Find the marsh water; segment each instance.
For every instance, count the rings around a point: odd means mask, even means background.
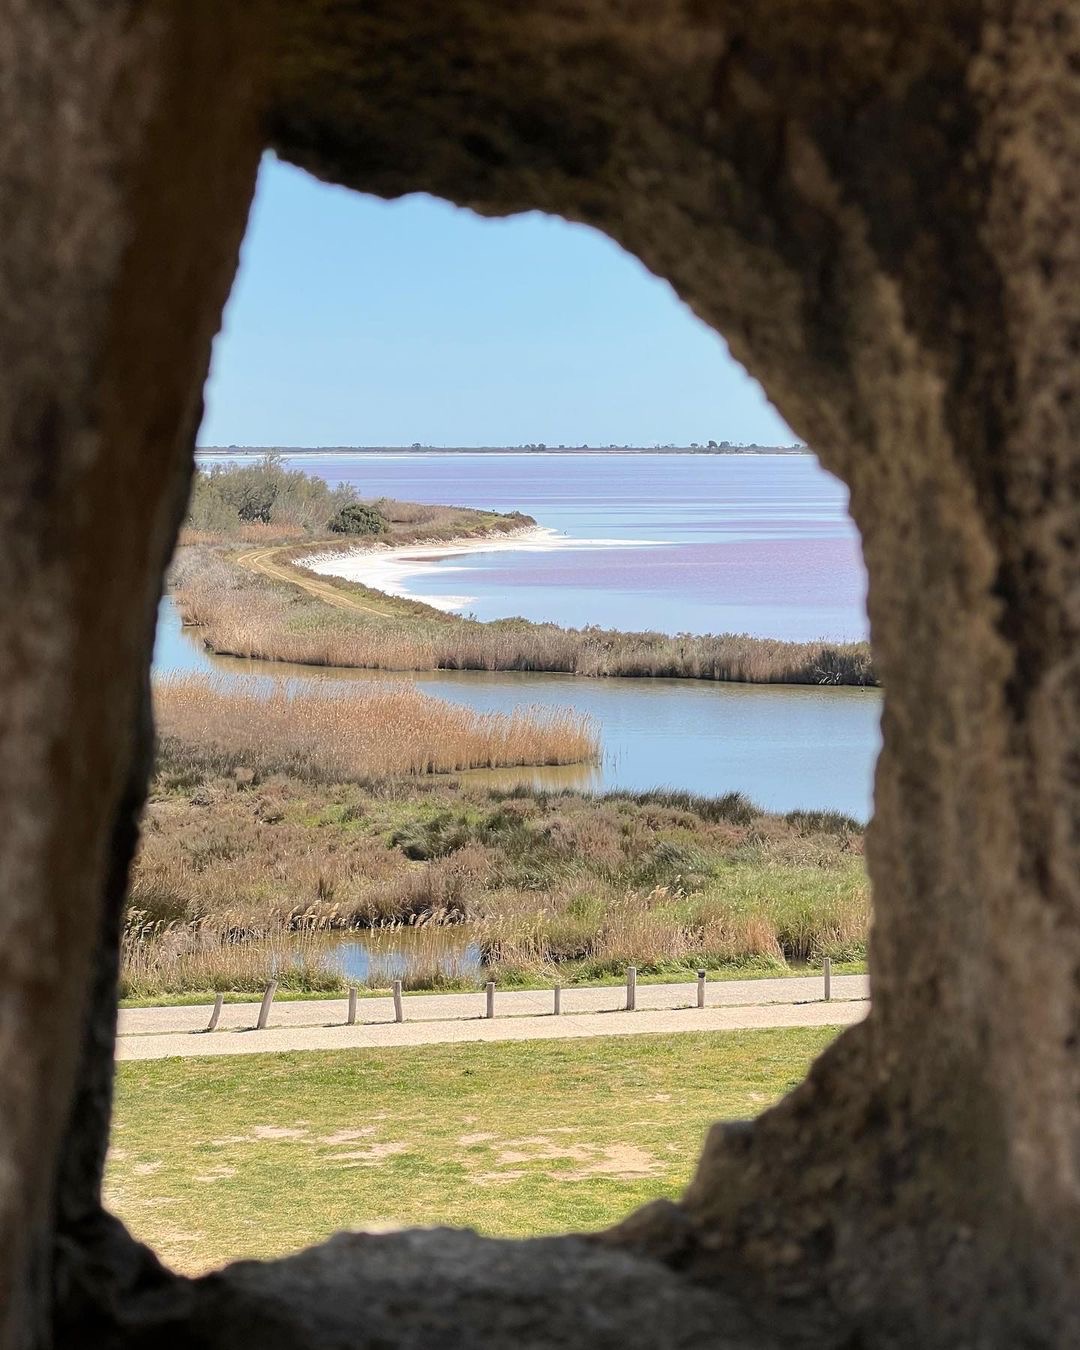
[[[457,608],[487,619],[515,614],[565,624],[697,633],[730,630],[797,640],[865,637],[865,581],[857,533],[846,512],[846,491],[807,455],[771,456],[312,453],[285,456],[289,464],[337,483],[351,482],[362,495],[524,511],[565,538],[553,547],[448,558],[408,569],[408,593],[436,602],[458,596]],[[167,598],[160,608],[155,668],[277,680],[413,684],[424,692],[481,711],[505,712],[535,705],[568,707],[591,716],[600,731],[603,759],[596,765],[477,771],[459,777],[494,786],[529,782],[542,787],[601,791],[669,786],[709,794],[739,790],[768,810],[835,809],[864,820],[871,814],[873,768],[879,746],[880,690],[744,685],[673,679],[592,679],[552,674],[467,672],[398,673],[340,670],[218,657],[205,651],[195,630],[185,630]],[[447,977],[477,978],[481,955],[465,928],[326,936],[326,953],[350,981],[384,983],[434,961]],[[247,458],[231,452],[199,458],[204,464]]]
[[[523,511],[566,537],[567,544],[543,551],[482,553],[432,563],[409,577],[410,592],[422,598],[464,593],[468,611],[486,618],[516,614],[566,623],[679,632],[741,631],[790,639],[865,636],[865,579],[857,532],[846,511],[846,490],[809,455],[454,453],[320,451],[283,454],[287,463],[336,483],[352,483],[362,495]],[[880,690],[744,685],[673,679],[589,679],[563,675],[445,671],[421,674],[331,670],[212,657],[193,634],[182,630],[171,603],[164,601],[155,658],[157,669],[213,670],[217,673],[359,681],[406,681],[431,694],[483,711],[507,711],[536,704],[571,707],[594,718],[603,740],[601,764],[550,769],[478,771],[475,776],[493,784],[522,781],[595,790],[671,786],[708,794],[740,790],[767,809],[833,808],[866,820],[871,812],[873,767],[879,745]],[[200,464],[241,461],[253,456],[234,451],[200,455]]]
[[[598,790],[670,786],[707,794],[741,790],[764,808],[780,811],[802,808],[836,809],[865,820],[870,814],[872,773],[879,739],[880,691],[863,689],[741,685],[676,679],[592,679],[562,675],[443,671],[424,674],[331,669],[212,656],[203,649],[195,630],[182,629],[174,606],[166,599],[162,604],[155,660],[156,668],[211,672],[224,676],[258,676],[267,680],[306,679],[368,683],[407,682],[428,693],[479,711],[507,711],[535,705],[571,707],[594,718],[603,747],[601,764],[532,769],[480,770],[460,776],[494,785],[530,782],[540,786]]]
[[[456,609],[487,619],[515,615],[567,625],[693,633],[736,632],[795,640],[865,638],[865,576],[857,531],[847,512],[847,490],[808,454],[449,453],[312,451],[282,455],[287,464],[336,483],[351,483],[361,495],[524,512],[562,537],[547,548],[452,557],[409,570],[408,592],[431,602],[452,596]],[[200,454],[201,464],[244,462],[242,453]]]

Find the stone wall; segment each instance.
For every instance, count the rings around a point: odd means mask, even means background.
[[[0,170],[6,227],[0,234],[0,647],[5,665],[0,752],[0,1226],[2,1345],[193,1346],[679,1345],[1062,1346],[1076,1343],[1080,1238],[1080,645],[1077,203],[1080,184],[1080,15],[1056,0],[819,0],[750,6],[743,0],[481,0],[267,3],[7,0],[0,54]],[[326,179],[387,196],[424,189],[491,215],[536,207],[598,226],[636,254],[726,338],[794,428],[848,484],[869,570],[873,652],[887,691],[869,858],[875,897],[872,1017],[840,1038],[797,1091],[756,1123],[716,1128],[683,1202],[653,1206],[598,1238],[499,1244],[452,1232],[340,1240],[280,1263],[239,1265],[195,1283],[173,1278],[98,1208],[108,1113],[116,921],[146,770],[145,688],[156,596],[185,495],[202,384],[264,143]]]

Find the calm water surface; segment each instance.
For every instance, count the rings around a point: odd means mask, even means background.
[[[865,577],[858,534],[847,512],[847,490],[809,455],[488,454],[284,452],[287,463],[334,483],[351,482],[361,494],[524,512],[568,537],[570,546],[545,552],[477,554],[435,562],[410,578],[409,592],[420,598],[464,596],[463,610],[484,619],[516,615],[568,625],[699,633],[730,631],[798,640],[865,638]],[[204,465],[254,457],[224,451],[199,457]]]
[[[396,979],[406,979],[419,969],[435,967],[449,978],[479,981],[483,976],[483,963],[480,945],[473,940],[468,924],[431,929],[419,935],[413,935],[413,930],[401,928],[366,933],[360,932],[345,938],[335,935],[327,935],[327,957],[349,982],[385,988]]]
[[[846,490],[809,456],[363,454],[353,452],[286,455],[287,462],[335,483],[352,482],[361,494],[525,512],[569,538],[571,545],[544,552],[479,554],[436,562],[409,576],[409,592],[421,598],[467,596],[463,609],[485,619],[515,614],[564,624],[696,633],[734,631],[799,640],[865,637],[865,579],[857,533],[848,516]],[[210,656],[167,599],[160,608],[156,669],[343,683],[409,682],[425,692],[476,710],[506,712],[536,704],[572,708],[593,718],[600,730],[604,753],[600,765],[482,771],[459,776],[494,786],[518,783],[596,790],[670,786],[713,795],[739,789],[767,809],[833,808],[866,820],[871,812],[873,767],[879,747],[880,690],[729,685],[689,680],[586,679],[560,675],[470,672],[398,673],[332,670]],[[480,954],[465,927],[434,933],[327,935],[327,957],[353,981],[384,984],[433,958],[449,974],[480,979]],[[199,456],[204,463],[247,456]]]
[[[428,693],[480,711],[508,711],[537,704],[573,708],[596,719],[605,752],[600,766],[568,766],[551,769],[476,771],[470,776],[490,784],[522,782],[590,789],[676,787],[713,795],[738,789],[767,809],[782,811],[799,808],[837,809],[865,820],[871,812],[873,766],[879,745],[880,690],[738,685],[686,680],[589,679],[561,675],[471,672],[398,673],[336,670],[210,656],[191,630],[183,630],[172,604],[162,603],[155,668],[260,676],[269,679],[297,678],[372,683],[408,681]]]

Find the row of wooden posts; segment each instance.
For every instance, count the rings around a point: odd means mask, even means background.
[[[262,998],[255,1030],[266,1029],[278,982],[272,979],[267,985]],[[636,1011],[637,969],[631,965],[626,971],[626,1011]],[[400,1023],[404,1021],[402,981],[396,980],[391,984],[395,1022]],[[358,991],[354,985],[348,988],[347,1025],[354,1025],[357,1020]],[[485,1019],[494,1019],[496,983],[488,980],[485,987],[486,998]],[[823,958],[823,1001],[831,1001],[831,959]],[[218,992],[207,1029],[208,1032],[215,1030],[218,1024],[225,996]],[[706,972],[700,969],[697,973],[697,1008],[705,1008]],[[553,1015],[561,1015],[561,983],[553,987]]]

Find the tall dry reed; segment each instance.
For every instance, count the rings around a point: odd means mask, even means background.
[[[221,654],[310,665],[395,670],[462,670],[556,672],[592,677],[663,677],[753,683],[869,686],[877,683],[867,643],[791,642],[731,633],[706,635],[623,632],[592,627],[569,629],[519,619],[483,622],[441,614],[415,602],[394,602],[377,592],[366,592],[373,607],[388,609],[383,615],[343,609],[250,577],[220,558],[203,557],[196,566],[185,566],[174,595],[185,623],[199,626],[206,647]],[[351,588],[363,601],[364,588]]]
[[[155,715],[160,732],[179,741],[233,753],[248,767],[276,768],[310,777],[342,780],[458,771],[482,767],[576,763],[595,759],[600,751],[597,733],[588,719],[565,709],[533,708],[508,714],[480,713],[441,701],[413,689],[328,690],[325,685],[297,682],[285,686],[252,680],[236,681],[198,675],[173,675],[154,682]]]
[[[121,936],[121,997],[142,997],[193,990],[214,990],[253,994],[274,978],[285,989],[307,992],[328,992],[344,988],[345,979],[341,964],[320,933],[307,930],[271,929],[245,939],[221,925],[150,922],[138,911],[131,911]]]

